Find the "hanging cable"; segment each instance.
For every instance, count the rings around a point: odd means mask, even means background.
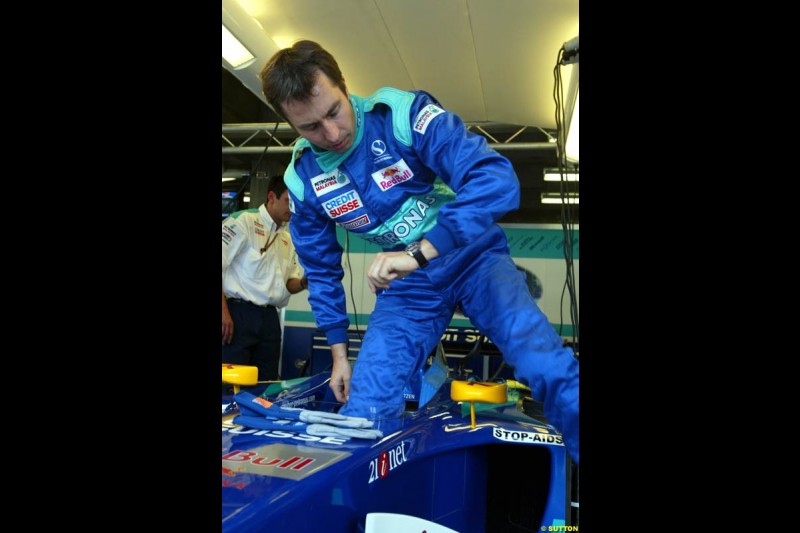
[[[353,273],[350,258],[350,253],[349,232],[345,230],[345,246],[346,260],[350,277],[350,290],[351,302],[353,307],[354,321],[357,334],[360,342],[363,342],[358,323],[358,316],[357,309],[354,297],[353,278]]]
[[[572,339],[572,346],[575,356],[579,358],[579,331],[576,280],[574,273],[573,253],[574,239],[574,224],[572,214],[570,183],[566,180],[565,171],[567,166],[566,151],[565,111],[563,99],[563,87],[560,66],[578,62],[578,41],[577,37],[562,45],[558,53],[556,65],[554,69],[555,85],[553,94],[556,104],[557,148],[558,167],[561,178],[560,182],[561,204],[561,221],[563,232],[563,250],[566,267],[566,276],[561,298],[561,310],[562,314],[565,294],[569,296],[570,318],[573,326]],[[572,468],[569,474],[574,483],[570,491],[570,507],[574,508],[575,526],[579,524],[579,467],[569,459],[568,463]],[[574,181],[572,187],[575,194],[579,190],[578,181]],[[564,321],[562,316],[561,323],[563,328]]]
[[[350,258],[350,253],[349,232],[345,230],[345,255],[347,266],[350,276],[350,293],[353,310],[354,320],[356,332],[360,343],[364,341],[363,340],[358,323],[358,316],[357,309],[354,297],[353,278],[353,273]],[[326,367],[325,371],[330,370],[333,366],[332,361],[331,364]],[[349,344],[350,340],[348,335],[347,346],[347,350],[349,354]]]
[[[553,95],[556,104],[557,150],[558,167],[561,178],[559,185],[561,200],[561,222],[563,233],[563,250],[566,267],[565,281],[561,304],[563,310],[564,296],[568,293],[569,299],[570,319],[573,325],[572,338],[573,350],[576,356],[579,356],[579,327],[577,293],[573,259],[574,235],[573,209],[570,200],[578,193],[579,181],[569,182],[565,176],[567,168],[566,149],[565,110],[563,96],[563,84],[561,74],[561,67],[566,64],[565,57],[566,51],[564,45],[559,50],[554,73],[555,81]],[[563,328],[563,318],[561,322]]]

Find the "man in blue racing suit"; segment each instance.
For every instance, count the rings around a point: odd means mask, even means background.
[[[318,327],[325,331],[333,360],[331,386],[338,401],[347,402],[340,412],[350,416],[390,418],[401,416],[404,407],[403,390],[410,378],[423,366],[458,308],[497,345],[519,381],[530,386],[533,398],[544,403],[545,417],[563,433],[566,448],[576,463],[579,458],[579,363],[533,300],[524,277],[512,261],[505,234],[495,221],[520,205],[519,181],[510,162],[488,146],[484,138],[466,130],[463,121],[426,92],[382,88],[366,99],[349,93],[335,58],[315,42],[304,40],[276,53],[261,71],[262,88],[271,107],[303,137],[296,145],[285,175],[292,212],[291,236],[308,281],[309,299]],[[347,359],[347,319],[341,248],[336,237],[336,224],[382,248],[366,273],[376,301],[354,370]]]

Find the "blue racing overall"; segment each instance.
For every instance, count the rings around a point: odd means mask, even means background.
[[[427,356],[435,349],[457,306],[501,351],[519,381],[530,386],[533,398],[544,403],[545,416],[562,434],[571,457],[578,462],[578,402],[579,364],[530,295],[524,276],[512,261],[504,232],[495,221],[520,205],[519,181],[509,160],[490,148],[484,138],[468,131],[460,117],[444,109],[429,93],[384,88],[365,98],[350,94],[356,125],[354,145],[344,154],[321,150],[304,139],[297,143],[285,176],[292,212],[291,235],[311,289],[308,298],[318,327],[326,332],[328,344],[347,342],[346,296],[343,286],[342,248],[336,237],[336,225],[388,251],[399,251],[424,237],[436,247],[440,256],[379,292],[353,372],[348,403],[339,411],[345,415],[371,418],[400,416],[404,408],[403,389],[409,378],[425,364]]]

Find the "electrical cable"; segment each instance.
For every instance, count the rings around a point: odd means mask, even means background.
[[[358,323],[358,316],[357,309],[354,297],[353,276],[353,272],[350,257],[350,251],[349,232],[345,230],[345,255],[347,266],[350,276],[350,293],[353,310],[355,330],[361,344],[363,340]],[[333,362],[324,370],[326,371],[331,369],[333,365]],[[348,338],[347,345],[347,349],[349,353],[349,336]]]
[[[559,185],[561,200],[561,222],[563,233],[563,250],[566,267],[565,283],[562,291],[561,306],[563,310],[563,301],[566,292],[569,296],[570,319],[573,326],[572,338],[573,350],[576,356],[579,356],[579,329],[577,296],[573,257],[574,239],[574,232],[573,209],[569,199],[577,191],[579,182],[573,182],[572,187],[565,177],[565,173],[567,165],[566,156],[566,150],[565,111],[563,97],[563,84],[560,67],[564,64],[565,47],[563,45],[558,53],[554,74],[555,81],[553,95],[556,105],[556,113],[555,117],[557,130],[558,162],[558,167],[561,178]],[[562,329],[564,322],[562,317],[561,324]]]
[[[481,352],[481,349],[485,341],[486,337],[484,334],[480,334],[474,344],[470,351],[458,362],[457,367],[457,375],[460,376],[464,375],[464,368],[467,362]]]
[[[561,177],[560,184],[561,202],[561,221],[563,232],[563,249],[566,266],[566,276],[561,296],[561,324],[563,328],[563,302],[566,292],[569,296],[570,319],[573,325],[572,346],[574,355],[579,359],[579,331],[577,293],[573,259],[574,233],[574,225],[571,205],[568,200],[570,196],[569,183],[565,178],[566,158],[566,133],[564,129],[565,117],[564,103],[562,98],[563,88],[560,67],[573,62],[577,62],[577,38],[567,43],[559,50],[556,65],[554,69],[555,82],[554,87],[554,97],[556,104],[556,117],[558,157],[558,166]],[[575,525],[579,526],[579,502],[580,498],[579,483],[579,467],[570,460],[567,464],[573,467],[568,474],[574,481],[574,485],[571,489],[570,500],[570,509],[574,509]],[[567,45],[573,46],[575,50],[570,50],[572,61],[566,61],[565,54]],[[573,188],[577,191],[579,182],[575,181]]]
[[[350,276],[350,293],[353,310],[355,329],[361,343],[363,340],[358,323],[358,316],[357,309],[354,297],[353,278],[353,273],[350,258],[350,251],[349,232],[345,230],[345,247],[346,259]]]
[[[499,365],[497,370],[495,372],[489,379],[489,381],[494,381],[498,379],[503,369],[505,368],[506,364],[505,360],[502,360],[500,365]]]

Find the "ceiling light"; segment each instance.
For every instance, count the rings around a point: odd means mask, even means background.
[[[555,182],[565,181],[574,182],[579,182],[579,173],[576,171],[571,172],[567,171],[561,174],[558,169],[544,169],[544,181]]]
[[[579,197],[577,193],[569,193],[565,194],[563,199],[561,193],[541,193],[541,204],[560,204],[564,203],[571,204],[579,204]]]
[[[243,198],[243,202],[245,203],[249,203],[250,201],[250,197],[249,195],[245,195]]]
[[[234,181],[237,178],[231,177],[222,177],[222,182]]]
[[[246,67],[253,63],[255,56],[222,24],[222,57],[230,64],[233,69],[237,69]]]

